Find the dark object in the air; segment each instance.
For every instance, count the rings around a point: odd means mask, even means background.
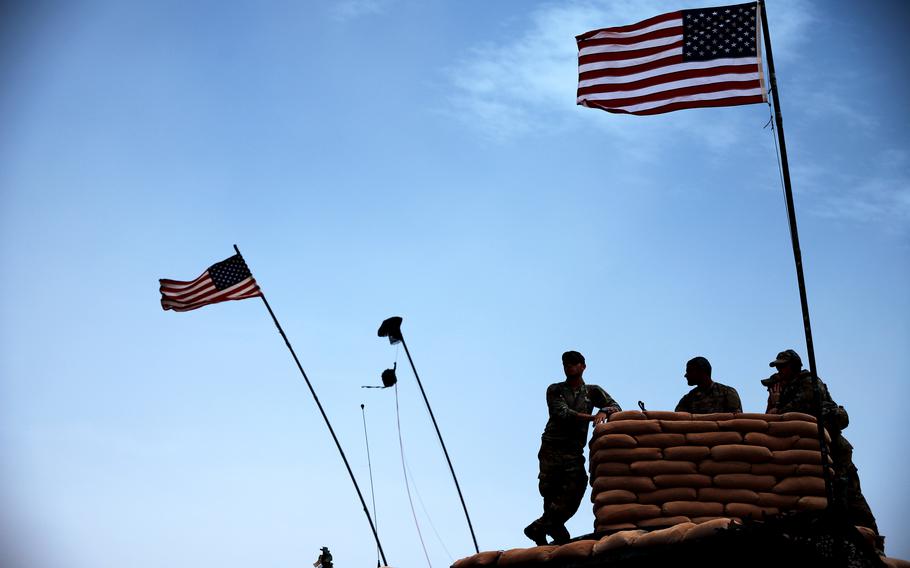
[[[398,316],[394,316],[383,321],[378,331],[378,337],[388,337],[391,345],[401,342],[403,337],[401,331],[402,318]]]
[[[393,363],[393,368],[384,370],[381,375],[381,379],[383,384],[383,388],[393,387],[397,382],[396,370],[397,368],[397,362]]]

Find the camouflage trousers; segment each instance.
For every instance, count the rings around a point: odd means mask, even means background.
[[[835,473],[835,492],[845,503],[847,516],[850,522],[855,525],[864,526],[872,529],[879,535],[877,524],[873,514],[862,492],[857,469],[852,461],[852,456],[840,457]]]
[[[584,467],[585,460],[581,452],[543,442],[538,455],[540,468],[538,489],[543,499],[543,514],[529,525],[530,530],[545,532],[554,538],[557,543],[568,541],[570,535],[564,525],[577,511],[587,487],[588,477]]]

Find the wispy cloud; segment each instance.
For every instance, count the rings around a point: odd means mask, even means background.
[[[873,223],[892,234],[906,234],[910,226],[910,153],[902,149],[893,149],[881,153],[877,159],[863,168],[864,176],[845,174],[839,170],[816,167],[800,167],[795,169],[795,175],[799,180],[799,188],[812,196],[805,204],[810,212],[820,217],[844,222]]]
[[[575,102],[577,79],[577,49],[573,38],[583,32],[605,26],[630,23],[680,8],[678,0],[654,0],[649,2],[626,0],[576,0],[557,4],[547,4],[530,13],[519,30],[506,30],[503,35],[509,39],[473,47],[449,68],[449,78],[454,87],[450,102],[452,113],[488,138],[501,140],[545,130],[549,132],[570,126],[580,119]],[[813,20],[805,2],[793,2],[781,8],[775,18],[775,45],[790,46],[804,40],[803,28]],[[665,121],[664,126],[691,133],[719,147],[729,144],[729,129],[691,128],[699,118],[680,113]],[[648,137],[646,128],[633,135],[624,127],[625,120],[596,120],[598,125],[621,139]],[[693,2],[691,6],[717,4],[709,1]]]
[[[388,4],[388,0],[342,0],[337,2],[333,5],[332,12],[333,18],[339,21],[345,21],[365,16],[380,14],[384,12]]]

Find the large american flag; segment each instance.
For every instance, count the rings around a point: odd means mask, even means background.
[[[642,115],[657,114],[689,108],[739,105],[766,102],[767,94],[763,78],[758,37],[760,21],[756,2],[744,4],[679,11],[657,16],[635,24],[596,30],[577,36],[579,55],[579,78],[577,104],[610,112]]]
[[[242,257],[238,254],[212,265],[193,281],[179,281],[167,279],[160,279],[161,305],[164,310],[187,311],[199,308],[206,305],[231,300],[240,300],[263,295],[259,287]]]

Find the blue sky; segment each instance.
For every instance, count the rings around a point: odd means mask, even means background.
[[[41,568],[301,566],[330,546],[338,566],[367,566],[376,560],[369,527],[318,411],[260,300],[246,300],[179,314],[160,310],[157,278],[191,279],[238,244],[296,348],[369,500],[369,481],[360,404],[366,404],[380,535],[391,566],[426,566],[407,502],[396,429],[394,391],[362,389],[398,358],[402,433],[419,522],[432,566],[444,566],[474,551],[450,476],[404,354],[375,336],[382,319],[398,314],[460,479],[481,549],[527,546],[520,529],[539,514],[535,454],[546,416],[545,385],[561,379],[560,353],[577,348],[588,357],[587,381],[603,385],[624,408],[671,409],[685,392],[684,363],[695,354],[711,359],[716,379],[739,389],[746,411],[763,411],[768,360],[785,347],[805,353],[799,299],[767,105],[685,111],[654,117],[617,116],[575,106],[576,33],[708,3],[355,0],[335,2],[47,2],[6,10],[1,30],[0,249],[7,276],[0,284],[0,426],[3,551]],[[910,163],[904,2],[771,2],[768,7],[802,244],[819,373],[852,417],[848,431],[864,488],[892,555],[910,559],[905,402],[910,396]],[[586,500],[568,527],[574,535],[590,532],[594,517]]]

